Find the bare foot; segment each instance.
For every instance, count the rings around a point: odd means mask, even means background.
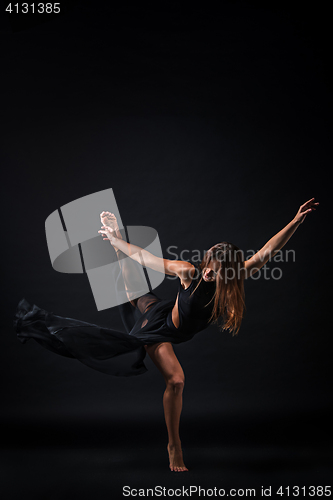
[[[108,227],[113,231],[114,231],[117,237],[117,238],[122,239],[122,238],[117,221],[115,215],[107,211],[103,211],[100,215],[101,221],[103,225]]]
[[[183,458],[181,446],[171,446],[168,444],[167,448],[169,456],[169,466],[171,471],[180,472],[188,471],[184,463]]]

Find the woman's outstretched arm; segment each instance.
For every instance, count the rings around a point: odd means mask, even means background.
[[[245,262],[245,278],[248,278],[256,272],[262,267],[284,246],[307,216],[307,214],[315,210],[320,203],[314,202],[314,197],[300,207],[295,217],[280,231],[267,242],[258,252]]]
[[[101,234],[106,236],[103,240],[109,240],[112,246],[125,254],[135,261],[144,266],[169,275],[177,276],[184,282],[192,279],[192,275],[195,269],[193,265],[188,262],[175,260],[164,259],[156,256],[144,249],[136,245],[131,244],[116,236],[116,232],[109,227],[104,225],[99,232]]]

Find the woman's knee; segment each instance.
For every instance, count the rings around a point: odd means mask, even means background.
[[[185,383],[185,378],[183,374],[176,374],[172,376],[167,380],[167,387],[178,393],[183,391]]]

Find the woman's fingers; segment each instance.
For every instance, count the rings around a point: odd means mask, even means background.
[[[296,215],[296,220],[297,220],[301,223],[305,220],[306,216],[313,211],[315,211],[319,204],[319,202],[314,202],[314,198],[312,198],[302,205],[300,207]]]
[[[319,204],[319,202],[314,202],[314,199],[316,198],[312,198],[302,205],[301,205],[300,209],[303,214],[305,209],[306,210],[311,207],[314,211],[316,206],[317,208]]]
[[[311,199],[304,203],[303,206],[304,207],[310,203],[314,201],[313,200],[316,198],[311,198]]]
[[[308,201],[302,205],[301,206],[300,208],[302,212],[307,209],[312,200],[310,200]]]

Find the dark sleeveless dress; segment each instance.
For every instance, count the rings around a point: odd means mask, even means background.
[[[215,283],[201,280],[200,284],[192,295],[201,277],[199,268],[195,266],[197,270],[189,287],[184,291],[179,280],[178,302],[179,318],[179,329],[174,326],[171,315],[175,301],[160,300],[152,291],[139,298],[141,311],[128,302],[118,306],[126,331],[126,333],[75,319],[59,316],[40,308],[35,305],[31,305],[23,298],[17,306],[14,324],[18,338],[23,344],[32,338],[45,348],[63,356],[74,358],[91,368],[109,375],[122,376],[131,376],[145,373],[147,369],[144,363],[146,352],[144,346],[160,342],[170,342],[176,344],[188,341],[197,333],[209,325],[214,301]]]

